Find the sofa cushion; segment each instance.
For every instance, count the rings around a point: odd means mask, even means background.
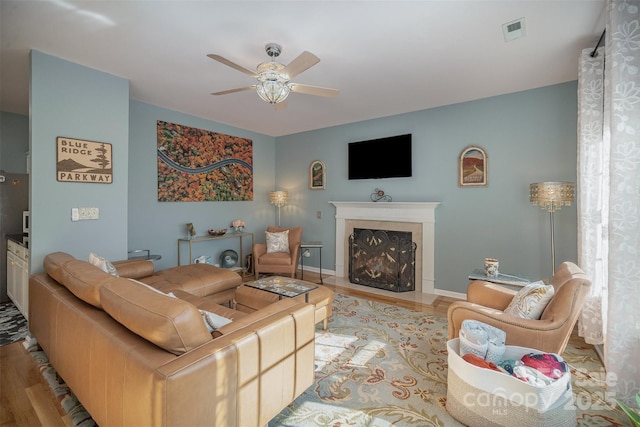
[[[132,281],[119,278],[111,281],[100,289],[100,296],[103,308],[109,315],[129,330],[169,352],[178,355],[182,354],[211,340],[212,338],[205,325],[198,309],[193,305],[185,301],[162,294]]]
[[[98,308],[102,308],[100,293],[100,288],[107,283],[117,278],[84,261],[74,259],[64,263],[60,267],[60,278],[59,282],[62,284],[78,298]]]
[[[43,266],[46,273],[59,283],[62,283],[62,274],[61,269],[62,265],[68,262],[77,259],[70,254],[63,252],[54,252],[46,255],[43,262]]]
[[[228,269],[216,267],[212,265],[199,263],[179,266],[161,270],[148,277],[140,278],[139,280],[154,287],[166,293],[177,290],[182,290],[197,296],[207,296],[235,288],[242,284],[242,277],[238,274]]]

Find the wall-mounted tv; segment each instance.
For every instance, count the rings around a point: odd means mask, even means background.
[[[357,142],[348,143],[348,180],[404,177],[412,177],[412,135],[410,134],[396,136]]]

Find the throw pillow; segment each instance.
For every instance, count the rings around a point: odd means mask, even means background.
[[[547,305],[554,295],[554,289],[552,285],[546,285],[541,281],[531,283],[520,290],[513,299],[504,311],[507,314],[522,318],[531,319],[539,319]]]
[[[217,314],[203,310],[199,310],[202,316],[206,326],[210,333],[212,333],[216,330],[229,323],[231,323],[231,319],[226,318]]]
[[[117,277],[119,277],[116,269],[110,261],[105,258],[98,255],[92,252],[89,255],[89,263],[99,268],[105,272]]]
[[[284,252],[289,252],[289,239],[288,241],[289,230],[286,230],[282,232],[265,232],[266,234],[267,253]]]

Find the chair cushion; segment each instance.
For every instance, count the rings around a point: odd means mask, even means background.
[[[531,319],[539,319],[547,305],[554,295],[554,287],[551,285],[546,285],[541,281],[531,283],[520,290],[515,296],[511,302],[503,312],[507,314],[522,318]]]
[[[261,256],[260,255],[259,262],[262,265],[271,265],[286,266],[290,266],[292,263],[291,255],[287,252],[275,252],[273,253],[268,253]]]
[[[266,236],[267,254],[282,252],[289,253],[289,229],[281,232],[273,232],[265,231]]]

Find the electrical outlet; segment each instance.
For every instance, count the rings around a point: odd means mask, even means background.
[[[71,220],[74,221],[74,222],[79,220],[80,219],[79,214],[79,209],[77,208],[72,208],[71,211]]]
[[[322,217],[322,213],[321,211],[317,211],[316,216],[317,219],[321,219]]]
[[[78,209],[79,213],[79,218],[80,220],[84,220],[99,219],[99,209],[97,208],[80,208]]]

